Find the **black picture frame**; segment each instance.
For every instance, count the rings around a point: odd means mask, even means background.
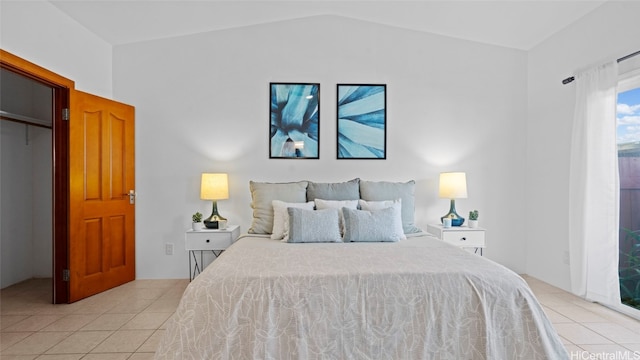
[[[387,107],[386,100],[386,84],[337,84],[337,159],[368,159],[385,160],[387,155],[386,146]]]
[[[320,83],[282,83],[270,82],[270,120],[269,159],[319,159],[320,149]]]

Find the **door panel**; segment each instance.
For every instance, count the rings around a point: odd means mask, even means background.
[[[70,141],[70,238],[69,242],[70,264],[70,303],[135,279],[135,205],[129,203],[129,190],[134,190],[134,107],[78,91],[72,91],[71,99]]]
[[[84,131],[83,138],[75,139],[71,141],[81,141],[83,148],[86,162],[84,164],[85,170],[84,174],[85,200],[101,200],[102,163],[101,159],[102,151],[101,141],[104,135],[102,133],[103,124],[102,117],[102,112],[93,112],[85,111],[77,115],[82,116],[81,120],[84,127]],[[85,141],[85,139],[94,139],[91,141]],[[75,113],[73,121],[75,121],[76,114]]]
[[[124,216],[112,216],[110,219],[110,227],[111,231],[110,235],[111,241],[110,258],[111,262],[110,267],[115,268],[125,266],[127,257],[126,254],[126,220]]]
[[[101,265],[103,256],[102,253],[102,232],[101,219],[85,219],[85,241],[78,244],[78,248],[83,250],[79,252],[83,255],[85,276],[89,276],[101,273],[102,267]]]

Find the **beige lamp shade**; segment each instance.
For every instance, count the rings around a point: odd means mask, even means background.
[[[439,197],[443,198],[454,199],[463,198],[467,198],[466,173],[462,172],[449,172],[445,173],[441,173],[439,181]]]
[[[225,173],[203,173],[201,179],[201,191],[200,198],[204,200],[221,200],[229,198],[228,183],[228,175]]]

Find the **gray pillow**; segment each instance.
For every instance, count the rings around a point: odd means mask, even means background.
[[[366,181],[360,180],[360,195],[361,199],[369,201],[377,201],[401,199],[402,211],[401,216],[402,218],[403,230],[405,234],[418,233],[423,231],[420,228],[416,227],[414,219],[415,203],[414,195],[415,189],[415,181],[412,180],[404,183],[396,182],[380,182]]]
[[[253,212],[252,222],[248,232],[254,234],[272,234],[274,214],[272,200],[278,200],[291,203],[306,203],[306,190],[308,182],[304,181],[285,183],[267,183],[250,181],[250,188],[252,200],[251,205]]]
[[[343,213],[345,221],[345,231],[343,241],[346,242],[395,242],[406,239],[406,237],[403,231],[399,203],[398,206],[389,207],[379,210],[367,211],[369,210],[355,210],[347,208],[343,208]]]
[[[357,200],[360,198],[359,179],[357,178],[346,182],[338,183],[321,183],[309,182],[307,189],[307,201],[314,201],[315,199],[334,200]]]
[[[287,242],[292,243],[329,242],[341,242],[341,238],[339,226],[339,209],[333,208],[321,210],[309,210],[291,207],[287,209],[289,216],[289,237]]]

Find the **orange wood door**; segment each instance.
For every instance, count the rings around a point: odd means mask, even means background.
[[[72,91],[70,95],[71,111],[69,126],[70,215],[69,248],[69,302],[76,301],[120,285],[135,279],[135,205],[131,203],[129,193],[135,190],[134,143],[134,107],[79,91]]]

